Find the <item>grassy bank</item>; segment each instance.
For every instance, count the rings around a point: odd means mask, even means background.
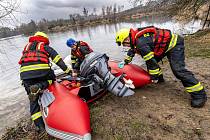
[[[210,29],[206,30],[199,31],[196,33],[192,35],[188,36],[185,37],[185,41],[186,53],[187,51],[186,55],[189,57],[195,57],[210,58]]]

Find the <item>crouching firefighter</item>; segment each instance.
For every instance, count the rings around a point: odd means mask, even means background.
[[[207,96],[205,92],[204,88],[198,80],[194,76],[192,72],[188,71],[185,67],[184,42],[184,38],[178,35],[171,33],[171,31],[166,29],[160,29],[153,26],[148,27],[135,29],[127,29],[127,28],[119,30],[116,35],[116,43],[120,46],[122,45],[130,48],[124,61],[119,66],[130,63],[135,54],[140,54],[145,61],[147,66],[147,68],[153,82],[156,83],[164,82],[163,75],[161,69],[158,64],[158,63],[163,57],[167,56],[171,68],[173,73],[182,83],[186,90],[191,96],[191,107],[203,107],[207,100]]]
[[[86,55],[94,51],[91,48],[86,42],[82,41],[75,41],[74,39],[70,38],[69,38],[66,43],[67,46],[71,48],[71,62],[73,70],[72,76],[77,76],[77,75],[79,72],[80,66]]]
[[[40,110],[39,103],[38,105],[39,94],[40,96],[42,90],[46,89],[50,84],[52,84],[55,79],[55,75],[53,71],[50,66],[50,63],[49,58],[51,58],[53,62],[59,66],[65,73],[70,74],[71,74],[71,70],[67,67],[60,56],[54,49],[49,46],[49,41],[48,37],[45,33],[41,32],[36,32],[35,35],[29,38],[29,42],[25,47],[22,53],[22,57],[19,61],[20,66],[21,64],[20,71],[20,77],[22,81],[26,91],[29,97],[30,105],[30,111],[32,120],[33,120],[37,130],[38,131],[40,132],[44,130],[44,124]]]
[[[109,58],[105,55],[107,54],[102,54],[95,52],[91,52],[93,53],[88,54],[82,63],[80,67],[80,76],[93,82],[93,90],[96,89],[95,91],[96,91],[101,88],[105,88],[110,92],[117,96],[129,96],[134,94],[134,93],[130,88],[125,85],[127,84],[122,83],[123,81],[123,75],[116,77],[112,74],[111,75],[110,69],[108,66],[108,60]]]

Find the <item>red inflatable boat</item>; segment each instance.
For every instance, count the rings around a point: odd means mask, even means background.
[[[118,76],[124,73],[125,75],[125,79],[130,80],[128,79],[132,80],[135,87],[136,88],[138,88],[146,85],[150,83],[151,83],[150,77],[146,71],[140,67],[134,64],[125,65],[123,68],[119,68],[118,65],[117,61],[111,61],[113,60],[109,61],[109,65],[111,68],[111,73],[115,75],[116,76]]]
[[[98,98],[102,96],[106,93],[105,89],[101,90],[95,95],[87,95],[91,94],[85,89],[87,85],[80,85],[80,79],[68,78],[62,78],[54,83],[42,94],[41,101],[41,107],[43,119],[45,123],[47,133],[57,138],[69,140],[69,139],[78,140],[91,140],[90,116],[90,115],[87,103],[91,102]],[[111,72],[116,76],[121,75],[119,74],[125,73],[125,78],[132,80],[135,87],[140,87],[146,85],[150,83],[150,78],[146,71],[136,65],[130,64],[131,65],[126,65],[123,69],[119,69],[117,63],[114,61],[109,61],[109,65],[111,68]]]

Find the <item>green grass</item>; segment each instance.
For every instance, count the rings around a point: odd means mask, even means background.
[[[200,31],[194,34],[195,35],[190,35],[186,37],[185,38],[185,52],[187,57],[197,57],[206,58],[210,58],[210,31],[206,31],[207,30],[203,31]]]

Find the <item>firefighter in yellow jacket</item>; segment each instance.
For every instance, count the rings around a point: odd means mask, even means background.
[[[38,102],[39,94],[40,94],[42,90],[46,89],[50,84],[52,84],[55,79],[55,75],[53,71],[50,66],[50,62],[49,58],[51,58],[53,62],[59,66],[65,73],[70,74],[71,74],[71,70],[67,67],[61,57],[54,49],[49,46],[49,41],[48,37],[45,33],[41,32],[36,32],[35,35],[29,38],[29,42],[25,47],[22,53],[22,57],[19,61],[20,66],[21,64],[20,71],[20,77],[22,81],[26,91],[29,97],[30,103],[30,109],[31,117],[35,124],[37,129],[37,131],[43,131],[45,127],[42,118]]]

